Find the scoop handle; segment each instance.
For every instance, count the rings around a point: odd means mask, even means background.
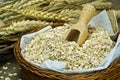
[[[83,5],[83,8],[79,19],[77,23],[80,24],[82,23],[83,25],[83,23],[87,25],[90,20],[94,15],[96,11],[96,10],[92,5],[86,4],[87,5]]]

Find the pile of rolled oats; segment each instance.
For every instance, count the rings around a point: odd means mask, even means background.
[[[68,70],[86,69],[93,68],[97,67],[101,62],[109,53],[113,47],[114,46],[113,42],[110,38],[107,32],[102,29],[103,28],[97,27],[89,27],[89,34],[88,38],[82,46],[83,47],[79,47],[76,42],[73,41],[71,42],[66,41],[63,39],[65,34],[66,34],[70,26],[71,25],[66,25],[64,26],[58,27],[47,31],[37,35],[32,38],[30,42],[26,44],[26,46],[22,51],[23,54],[24,52],[24,56],[27,60],[32,61],[39,64],[43,63],[46,60],[51,59],[49,60],[54,60],[63,61],[67,63],[67,65],[65,69]]]

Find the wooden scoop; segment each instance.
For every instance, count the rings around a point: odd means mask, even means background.
[[[93,17],[96,10],[92,5],[87,5],[89,4],[85,5],[84,4],[81,14],[77,23],[72,25],[68,31],[68,33],[66,34],[64,39],[69,41],[73,41],[78,42],[76,43],[80,46],[83,44],[86,39],[88,35],[88,25],[87,25],[91,18]]]

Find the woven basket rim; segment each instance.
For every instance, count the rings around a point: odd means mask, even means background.
[[[104,79],[104,78],[107,79],[113,80],[116,76],[117,78],[120,74],[120,57],[118,58],[113,62],[111,63],[109,67],[103,70],[91,72],[86,73],[74,74],[66,74],[53,71],[41,68],[38,66],[36,66],[25,60],[25,59],[22,55],[20,51],[21,50],[19,46],[20,46],[20,41],[19,39],[15,45],[14,50],[15,59],[16,58],[18,63],[24,68],[29,71],[40,76],[43,76],[57,79],[59,80],[58,78],[62,79],[63,80],[65,79],[70,80],[80,80],[78,79],[85,80],[87,77],[87,80],[90,79],[90,80],[93,79],[99,79],[97,78]],[[112,77],[113,79],[109,78],[112,76],[113,76],[113,74],[115,74],[114,77]]]

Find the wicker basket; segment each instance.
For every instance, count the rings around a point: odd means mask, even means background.
[[[24,59],[24,58],[21,54],[21,50],[19,46],[20,46],[20,40],[18,41],[17,42],[14,49],[14,54],[16,58],[22,69],[23,73],[22,72],[23,76],[23,80],[120,80],[120,58],[117,59],[106,69],[99,71],[87,73],[77,74],[66,74],[60,73],[45,69],[41,68],[37,66],[33,65]]]

